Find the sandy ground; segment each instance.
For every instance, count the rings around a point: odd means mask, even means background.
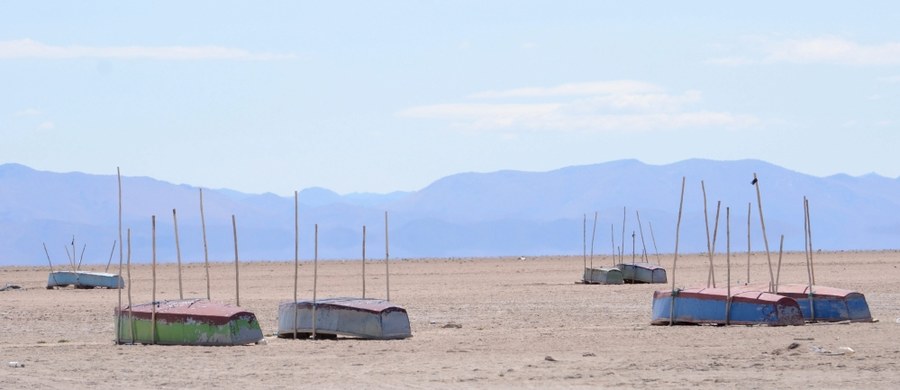
[[[257,314],[268,344],[230,347],[115,346],[113,314],[119,290],[45,290],[47,270],[33,267],[0,267],[0,284],[17,283],[26,289],[0,293],[0,388],[294,388],[298,387],[507,388],[610,387],[649,388],[899,388],[900,380],[900,252],[845,252],[816,254],[817,284],[858,290],[865,294],[876,323],[816,324],[792,327],[649,326],[652,291],[671,285],[578,285],[584,259],[577,257],[394,260],[390,264],[391,299],[408,309],[414,338],[393,341],[333,340],[288,340],[271,337],[276,329],[277,304],[292,297],[293,271],[291,262],[250,262],[240,265],[241,305]],[[360,261],[320,262],[319,297],[362,296]],[[707,259],[698,255],[680,256],[676,279],[678,287],[706,285]],[[213,300],[234,301],[234,264],[217,262],[211,267]],[[132,269],[132,292],[135,303],[151,301],[151,268],[143,264]],[[202,263],[184,267],[184,297],[204,297],[206,288]],[[159,268],[159,298],[178,298],[177,268],[170,263]],[[385,297],[384,262],[368,262],[368,297]],[[803,254],[785,256],[781,281],[806,282]],[[751,282],[764,282],[769,278],[765,255],[753,255]],[[300,297],[311,297],[312,265],[301,263]],[[746,254],[736,257],[733,283],[746,282]],[[721,286],[725,281],[724,257],[718,257],[717,280]],[[672,255],[662,258],[671,276]],[[610,258],[594,257],[595,264],[611,264]],[[838,352],[849,346],[854,353],[831,354],[820,351]],[[21,369],[7,366],[11,360],[25,364]]]

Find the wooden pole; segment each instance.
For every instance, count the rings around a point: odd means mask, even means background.
[[[298,279],[299,267],[299,231],[298,192],[294,190],[295,222],[294,227],[295,232],[294,237],[295,244],[294,263],[294,282],[293,297],[294,307],[293,330],[293,338],[297,340],[297,324],[299,308],[297,302]]]
[[[118,241],[114,240],[111,250],[106,268],[104,272],[108,272],[112,260],[115,253],[115,249]]]
[[[313,294],[312,317],[312,338],[315,339],[317,335],[317,315],[316,311],[317,307],[317,271],[318,249],[318,226],[316,223],[314,226],[314,273]]]
[[[721,201],[717,201],[717,207],[712,240],[712,245],[711,247],[712,251],[711,255],[714,257],[716,252],[717,244],[717,235],[720,216]],[[714,264],[710,269],[710,274],[712,278],[712,283],[713,287],[716,287],[715,273],[715,269]]]
[[[807,230],[809,238],[809,255],[810,269],[812,284],[815,285],[815,274],[813,256],[814,254],[812,240],[811,223],[810,210],[808,198],[805,198],[805,210]]]
[[[746,284],[749,285],[750,283],[750,272],[751,250],[751,217],[752,203],[748,201],[747,234],[747,242],[748,246],[747,255],[747,273]]]
[[[726,325],[729,325],[730,321],[731,293],[730,292],[730,208],[726,206],[726,259],[727,277],[726,284],[727,282],[726,293],[727,300],[726,307],[726,314],[725,321]]]
[[[122,242],[122,208],[121,185],[121,176],[119,167],[117,167],[118,197],[118,242]],[[116,320],[116,343],[121,345],[121,323],[122,311],[121,313],[122,305],[122,289],[119,285],[118,294],[118,312]],[[120,245],[119,268],[119,277],[121,280],[123,258],[122,254],[121,245]],[[114,241],[113,248],[110,257],[110,261],[107,265],[107,270],[111,261],[115,248],[116,241]]]
[[[115,328],[116,334],[116,344],[122,344],[121,331],[121,324],[123,315],[122,310],[122,289],[124,286],[119,285],[119,280],[122,280],[123,262],[121,257],[119,263],[118,272],[116,280],[117,290],[117,303],[116,324]],[[114,253],[114,246],[111,254],[110,261]],[[116,241],[114,241],[114,245],[115,245]]]
[[[182,270],[182,266],[181,257],[179,236],[177,220],[176,209],[173,209],[173,218],[175,239],[177,259],[178,277],[179,295],[179,299],[183,299]]]
[[[386,272],[385,276],[386,280],[386,300],[390,302],[390,293],[389,262],[389,250],[388,227],[388,213],[389,212],[385,211],[385,268]]]
[[[42,242],[48,262],[50,269],[50,274],[54,281],[54,285],[56,285],[57,284],[55,276],[52,265],[52,262],[48,251],[45,243]]]
[[[623,215],[622,236],[620,250],[620,263],[624,263],[624,250],[625,234],[626,214],[627,208],[623,206]]]
[[[770,276],[770,287],[769,292],[774,292],[774,276],[771,258],[767,239],[762,208],[760,191],[758,179],[756,173],[753,173],[754,178],[753,182],[755,186],[757,194],[759,211],[761,224],[762,234],[763,235],[768,265]]]
[[[152,217],[152,296],[151,307],[152,311],[151,316],[151,344],[155,344],[156,338],[156,308],[157,304],[156,297],[156,219],[154,214]]]
[[[708,276],[707,287],[711,286],[712,273],[713,263],[713,259],[709,226],[708,221],[707,202],[707,198],[705,188],[705,184],[703,180],[701,180],[701,185],[703,197],[704,223],[705,221],[708,255],[709,259]]]
[[[77,270],[79,270],[83,260],[83,256],[86,248],[86,244],[87,243],[83,244],[83,248],[79,257],[79,261],[78,263]]]
[[[677,265],[679,242],[680,228],[680,224],[682,216],[683,206],[683,201],[686,178],[683,176],[682,184],[678,217],[676,227],[676,235],[672,275],[672,291],[671,293],[672,299],[670,307],[670,326],[674,325],[676,296],[675,281],[675,273]]]
[[[365,274],[366,252],[366,226],[363,224],[362,229],[363,238],[362,236],[362,298],[365,299],[366,297],[366,281]]]
[[[804,238],[805,247],[806,261],[808,277],[808,299],[810,310],[811,322],[815,322],[815,316],[813,294],[813,289],[812,262],[812,248],[809,242],[808,206],[808,201],[804,195],[804,230],[805,240]]]
[[[135,328],[133,318],[132,300],[131,287],[132,282],[131,275],[131,231],[130,227],[127,231],[128,242],[127,273],[127,294],[129,313],[128,312],[129,320],[129,324],[131,339],[131,344],[134,344],[135,340]]]
[[[587,269],[587,254],[586,233],[586,214],[583,214],[583,263],[584,267],[583,269]]]
[[[636,248],[636,244],[635,246],[636,240],[636,235],[634,231],[632,233],[632,264],[633,266],[635,262]]]
[[[590,254],[590,268],[593,269],[594,244],[595,240],[597,223],[598,213],[599,212],[595,211],[592,235]]]
[[[636,217],[639,225],[640,239],[641,237],[643,252],[642,259],[644,262],[648,262],[648,258],[646,245],[645,242],[642,228],[642,224],[640,218],[639,213],[636,209]]]
[[[234,242],[235,264],[235,278],[236,300],[236,305],[240,307],[239,282],[239,268],[238,245],[238,240],[236,224],[236,219],[234,214],[232,214],[233,232]]]
[[[782,234],[780,239],[779,256],[778,258],[776,275],[774,291],[777,295],[779,286],[780,278],[780,273],[782,261],[783,249],[784,235]]]
[[[207,238],[206,234],[205,219],[203,201],[203,193],[202,188],[199,189],[200,207],[200,211],[202,231],[203,246],[204,252],[204,265],[206,277],[206,281],[207,299],[211,301],[210,286],[209,264],[208,249]]]
[[[657,264],[661,265],[661,262],[657,246],[655,239],[654,232],[652,226],[652,221],[648,221],[649,226],[653,245],[657,260]]]
[[[611,224],[611,231],[610,229],[611,237],[611,245],[613,264],[612,262],[612,267],[615,267],[617,251],[616,248],[614,241],[614,224]]]

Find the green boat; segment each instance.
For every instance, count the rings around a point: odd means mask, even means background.
[[[124,307],[115,311],[119,331],[117,339],[118,344],[146,344],[212,346],[229,346],[256,343],[264,338],[258,321],[253,313],[234,305],[212,302],[205,299],[185,299],[162,301]]]

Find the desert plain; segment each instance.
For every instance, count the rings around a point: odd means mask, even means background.
[[[10,282],[24,288],[0,293],[0,389],[69,388],[243,388],[751,388],[899,388],[900,380],[900,251],[815,253],[816,283],[864,292],[876,323],[821,323],[787,327],[743,326],[651,326],[650,319],[652,292],[658,289],[671,289],[671,285],[578,285],[585,260],[582,256],[484,258],[400,259],[390,261],[390,298],[409,312],[413,337],[403,340],[296,340],[275,338],[278,304],[293,297],[293,261],[256,261],[240,263],[240,305],[256,314],[266,338],[261,344],[231,347],[116,345],[113,316],[120,290],[46,289],[47,267],[0,266],[0,286]],[[360,260],[319,261],[317,297],[363,296]],[[673,276],[673,254],[658,258],[678,287],[706,286],[709,258],[700,254],[681,255]],[[227,262],[211,262],[211,299],[235,303],[235,264]],[[184,264],[182,281],[184,297],[206,297],[206,279],[202,262]],[[135,304],[151,301],[151,265],[141,264],[131,268],[131,298]],[[168,262],[157,267],[157,299],[178,299],[178,267]],[[782,261],[781,283],[807,283],[804,253],[787,253]],[[386,282],[384,261],[366,262],[366,297],[384,298]],[[750,282],[769,281],[768,260],[763,252],[750,256]],[[299,298],[312,298],[313,263],[303,259],[299,268]],[[747,252],[732,256],[731,284],[747,283]],[[726,256],[717,255],[715,276],[718,286],[726,284]],[[611,256],[594,256],[590,261],[596,266],[613,264]],[[106,265],[92,264],[86,269],[102,272]],[[127,305],[127,289],[122,290],[121,300]],[[10,367],[7,362],[19,362],[23,367]]]

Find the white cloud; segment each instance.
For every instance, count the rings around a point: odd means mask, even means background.
[[[21,111],[15,113],[15,116],[22,117],[29,117],[38,116],[42,114],[43,113],[39,110],[34,108],[28,108]]]
[[[579,96],[605,94],[644,93],[662,91],[660,87],[650,83],[628,80],[617,80],[615,81],[608,81],[564,84],[553,87],[530,87],[507,90],[495,91],[485,91],[476,93],[470,96],[472,98],[482,98],[486,99],[505,98],[557,97],[558,96]]]
[[[900,42],[890,42],[871,44],[857,42],[844,38],[827,36],[801,39],[774,40],[761,38],[745,39],[737,50],[744,51],[742,55],[718,57],[705,61],[710,64],[729,66],[756,64],[793,63],[798,64],[836,64],[865,66],[896,65],[900,64]]]
[[[37,128],[40,130],[47,130],[54,129],[55,127],[55,123],[51,121],[44,121],[39,124]]]
[[[241,49],[218,46],[124,46],[102,47],[74,45],[64,46],[49,45],[29,39],[19,39],[21,40],[0,41],[0,59],[50,59],[54,60],[86,58],[121,59],[182,60],[274,60],[295,58],[289,54],[255,53]]]
[[[448,120],[456,127],[473,130],[489,130],[524,129],[536,131],[641,131],[695,127],[741,127],[755,124],[759,121],[751,116],[719,112],[686,110],[686,106],[700,102],[703,95],[697,91],[688,91],[679,95],[666,94],[661,87],[647,83],[632,81],[612,81],[604,82],[569,84],[546,88],[522,88],[503,91],[492,91],[477,93],[470,96],[479,100],[528,97],[550,99],[555,101],[532,103],[466,103],[429,105],[409,108],[398,113],[402,117]]]
[[[878,80],[883,82],[890,83],[900,83],[900,76],[891,76],[887,77],[879,78]]]

